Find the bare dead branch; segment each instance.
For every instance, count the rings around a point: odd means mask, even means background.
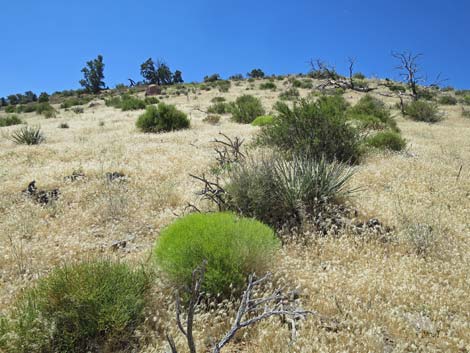
[[[223,187],[219,183],[219,179],[217,176],[215,182],[207,179],[203,173],[202,177],[191,174],[189,176],[204,183],[204,188],[197,193],[204,200],[208,200],[216,204],[220,212],[226,209],[226,192]]]
[[[242,146],[245,140],[238,137],[232,139],[223,133],[219,132],[219,133],[225,140],[215,138],[213,142],[218,145],[214,149],[217,155],[216,159],[220,167],[225,168],[231,164],[240,162],[240,161],[245,159],[245,155],[242,151]]]

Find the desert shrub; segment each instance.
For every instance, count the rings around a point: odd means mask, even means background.
[[[47,102],[42,102],[44,103],[37,103],[35,106],[36,113],[45,116],[45,118],[50,118],[55,117],[56,113],[55,109]]]
[[[250,71],[252,72],[247,73],[247,76],[250,78],[256,79],[257,78],[263,78],[265,77],[265,73],[261,69],[257,68],[259,69],[254,69]]]
[[[390,91],[395,92],[406,92],[407,89],[406,86],[402,85],[403,84],[394,83],[390,81],[387,85]]]
[[[58,128],[64,129],[68,129],[69,127],[68,123],[60,123],[58,126]]]
[[[258,116],[251,124],[254,126],[264,126],[269,125],[273,123],[273,116],[269,115],[264,115],[262,116]]]
[[[64,101],[61,103],[60,108],[64,109],[68,109],[72,107],[86,104],[90,102],[92,98],[90,97],[84,98],[86,97],[71,97],[73,98],[68,98]]]
[[[462,116],[466,118],[470,118],[470,110],[465,110],[467,109],[462,108]]]
[[[437,95],[437,91],[431,88],[421,87],[420,86],[417,90],[417,98],[419,99],[431,101],[435,99]]]
[[[240,81],[244,79],[243,75],[241,74],[236,74],[231,76],[230,75],[229,80],[236,81]]]
[[[23,123],[21,119],[16,115],[12,115],[2,118],[0,118],[0,127],[4,127],[9,126],[18,125]]]
[[[367,145],[381,150],[385,150],[400,151],[406,147],[406,141],[401,137],[399,133],[392,131],[382,131],[366,139],[366,143]]]
[[[258,87],[263,90],[276,90],[277,87],[275,83],[270,81],[259,84],[261,85]]]
[[[113,97],[105,100],[106,106],[111,106],[118,109],[121,109],[122,111],[137,110],[145,109],[148,104],[143,100],[133,96],[126,94],[124,94],[118,97]]]
[[[36,145],[40,144],[45,141],[45,137],[43,133],[39,127],[28,126],[24,126],[12,132],[10,138],[14,143],[19,144],[32,145]]]
[[[158,104],[159,102],[158,98],[156,97],[145,97],[144,101],[146,105]]]
[[[396,122],[392,117],[389,110],[382,101],[369,95],[364,95],[354,107],[350,108],[347,114],[350,119],[357,120],[363,122],[364,127],[375,129],[378,129],[386,127],[393,129],[395,131],[399,131]]]
[[[220,115],[213,114],[209,114],[202,120],[205,122],[210,124],[215,125],[219,123],[221,118]]]
[[[315,160],[308,156],[294,155],[287,159],[274,155],[270,155],[255,159],[249,159],[242,163],[236,164],[230,171],[229,181],[225,187],[227,194],[227,204],[229,208],[244,215],[253,217],[273,226],[278,227],[289,221],[296,221],[301,222],[305,215],[321,212],[326,204],[340,203],[354,191],[347,185],[353,173],[353,169],[347,165],[336,162],[329,163],[326,159],[322,158]]]
[[[49,94],[45,92],[44,92],[40,93],[40,94],[38,98],[38,102],[42,103],[44,102],[48,102],[49,100]]]
[[[209,76],[205,76],[204,78],[204,82],[208,83],[213,82],[220,80],[221,80],[221,78],[219,74],[213,74]]]
[[[300,96],[300,94],[297,88],[293,87],[284,91],[279,94],[279,99],[284,100],[295,100],[299,98]]]
[[[220,81],[216,81],[216,85],[220,92],[228,92],[231,86],[231,82],[227,80],[218,80]]]
[[[252,273],[262,274],[267,270],[279,245],[273,231],[267,226],[253,219],[239,217],[230,213],[210,213],[208,214],[191,214],[179,219],[162,231],[156,243],[154,253],[156,262],[174,284],[178,286],[188,286],[191,282],[192,271],[202,264],[204,260],[207,261],[203,290],[213,296],[228,297],[234,291],[240,291],[244,286],[247,276]]]
[[[356,72],[353,76],[354,79],[361,80],[363,80],[367,77],[362,73],[360,72]]]
[[[229,113],[230,111],[230,106],[228,103],[220,102],[216,102],[208,107],[207,112],[213,114],[222,114]]]
[[[73,107],[72,110],[75,114],[80,114],[84,113],[84,108],[82,107],[77,106],[79,107]]]
[[[468,105],[470,105],[470,94],[467,94],[463,96],[462,100],[461,100],[463,104]]]
[[[303,100],[294,104],[292,108],[280,101],[274,106],[277,113],[274,118],[273,124],[269,125],[262,129],[259,139],[260,144],[275,147],[281,151],[292,153],[300,153],[315,159],[325,158],[330,161],[336,160],[353,163],[358,161],[360,156],[360,138],[357,130],[347,122],[345,113],[347,104],[342,96],[322,96],[317,101]]]
[[[440,103],[438,104],[447,105],[456,105],[458,102],[457,98],[454,97],[449,95],[444,95],[440,97],[438,101]]]
[[[212,104],[213,103],[221,103],[226,101],[226,100],[224,97],[220,97],[218,96],[211,99]]]
[[[46,353],[102,352],[127,345],[134,329],[141,321],[145,300],[144,296],[149,286],[149,277],[142,269],[132,270],[126,265],[102,261],[70,265],[56,269],[49,275],[40,279],[35,287],[28,290],[18,298],[5,325],[4,332],[8,339],[2,343],[7,351],[13,353],[39,352]]]
[[[152,105],[147,106],[145,113],[139,117],[136,123],[137,128],[144,132],[166,132],[188,128],[190,126],[190,122],[185,113],[179,110],[173,105],[168,105],[164,103],[160,103],[156,106]]]
[[[254,96],[248,95],[244,95],[237,98],[231,109],[232,117],[233,120],[239,123],[251,123],[257,116],[264,115],[265,112],[260,100]]]
[[[5,108],[5,112],[8,113],[15,113],[16,111],[16,107],[12,105],[7,106]]]
[[[405,115],[410,117],[412,120],[425,122],[432,123],[440,122],[443,118],[441,113],[440,113],[436,104],[418,100],[417,101],[413,101],[405,105],[404,110]]]
[[[28,113],[35,112],[37,104],[35,103],[29,103],[31,104],[19,105],[16,108],[16,113]]]

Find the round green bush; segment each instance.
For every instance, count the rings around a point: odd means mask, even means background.
[[[399,133],[392,131],[382,131],[367,139],[366,144],[377,149],[386,150],[386,149],[396,151],[400,151],[406,147],[406,141],[401,137]]]
[[[251,124],[254,126],[264,126],[268,125],[273,124],[273,116],[268,115],[264,115],[256,118]]]
[[[212,295],[226,297],[244,287],[248,275],[254,272],[261,274],[266,271],[276,251],[279,247],[279,242],[272,229],[256,220],[247,218],[242,218],[230,213],[211,213],[207,214],[191,214],[179,219],[162,231],[156,243],[154,251],[156,262],[174,284],[178,286],[189,286],[191,282],[192,272],[207,260],[205,279],[203,285],[203,290]]]
[[[265,114],[264,108],[262,106],[261,101],[257,98],[253,96],[249,95],[244,95],[239,97],[238,97],[231,108],[232,118],[235,122],[248,124],[252,122],[257,117]]]
[[[190,122],[185,113],[179,110],[173,105],[168,105],[164,103],[160,103],[156,106],[152,105],[147,106],[145,113],[139,117],[136,123],[137,128],[144,132],[166,132],[188,128],[190,126]]]
[[[26,291],[16,302],[9,317],[0,323],[0,348],[12,353],[40,352],[47,353],[104,352],[113,347],[120,347],[128,343],[136,326],[142,321],[145,296],[151,279],[142,269],[132,270],[126,264],[101,261],[67,266],[55,270],[49,275],[40,279],[36,286]]]

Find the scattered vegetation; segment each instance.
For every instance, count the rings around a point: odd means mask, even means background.
[[[209,114],[202,120],[205,122],[210,124],[215,125],[219,123],[221,118],[220,115],[214,114]]]
[[[300,94],[297,88],[293,87],[284,91],[279,94],[279,99],[284,100],[297,100],[300,96]]]
[[[232,118],[235,121],[239,123],[244,123],[248,124],[252,122],[257,117],[264,114],[265,112],[260,100],[254,96],[248,95],[244,95],[239,97],[238,97],[231,108]]]
[[[134,270],[123,264],[100,261],[66,266],[55,270],[49,275],[40,279],[35,287],[22,294],[12,308],[10,317],[4,324],[4,333],[0,340],[0,345],[10,353],[27,353],[32,352],[55,353],[68,352],[73,353],[110,351],[111,349],[128,345],[135,327],[142,321],[145,295],[149,285],[149,277],[142,269]]]
[[[173,105],[168,105],[164,103],[160,103],[156,106],[153,105],[147,106],[145,113],[139,117],[136,123],[137,128],[144,132],[165,132],[189,128],[190,122],[185,113],[179,110]]]
[[[457,98],[453,96],[448,95],[444,95],[440,97],[438,103],[444,105],[456,105],[458,102]]]
[[[279,247],[279,242],[270,228],[253,219],[239,217],[230,213],[211,213],[207,214],[191,214],[179,219],[162,231],[156,242],[154,254],[157,263],[175,285],[182,288],[190,288],[193,273],[203,262],[207,260],[205,279],[202,289],[211,296],[228,298],[233,292],[239,292],[245,284],[247,276],[251,273],[263,273],[267,271],[270,263],[276,251]]]
[[[123,95],[110,98],[105,100],[106,106],[111,106],[115,108],[120,109],[124,111],[145,109],[145,107],[150,104],[143,100],[128,94],[123,94]],[[158,103],[158,98],[157,101]]]
[[[275,83],[270,81],[266,81],[268,82],[261,83],[259,87],[260,89],[265,90],[276,90],[277,87]]]
[[[230,106],[229,104],[222,101],[219,101],[214,103],[208,107],[207,112],[211,114],[222,114],[229,113],[230,111]]]
[[[18,125],[23,123],[21,119],[16,115],[11,115],[3,118],[0,118],[0,127],[4,127],[9,126]]]
[[[367,94],[368,95],[363,96],[354,107],[350,108],[347,114],[349,118],[360,122],[362,127],[370,129],[380,129],[389,128],[394,131],[398,131],[398,127],[395,120],[391,116],[390,111],[382,101]]]

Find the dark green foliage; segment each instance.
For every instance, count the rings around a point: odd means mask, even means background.
[[[316,160],[306,156],[291,155],[288,160],[276,155],[272,156],[264,156],[255,160],[250,159],[234,166],[230,171],[229,183],[224,187],[227,193],[227,207],[246,216],[254,217],[267,224],[277,227],[284,225],[287,221],[301,222],[303,217],[309,214],[313,215],[322,211],[324,206],[333,203],[339,203],[354,191],[347,185],[354,171],[348,166],[337,162],[329,163],[323,158]]]
[[[220,92],[228,92],[231,86],[231,82],[227,80],[218,80],[217,82],[216,80],[216,85]]]
[[[248,95],[244,95],[237,98],[231,109],[232,117],[233,120],[239,123],[250,123],[257,117],[264,114],[265,112],[260,100],[254,96]]]
[[[261,69],[257,68],[259,69],[254,69],[246,75],[250,78],[255,78],[253,79],[260,78],[264,78],[265,76],[265,74]]]
[[[21,119],[16,115],[12,115],[2,118],[0,118],[0,127],[4,127],[9,126],[18,125],[23,123]]]
[[[68,129],[69,127],[70,126],[66,123],[60,123],[58,127],[59,128],[64,129]]]
[[[342,96],[322,96],[316,101],[302,100],[290,108],[286,103],[278,102],[275,106],[277,114],[274,119],[274,123],[265,127],[261,132],[259,140],[261,144],[275,147],[284,152],[299,153],[313,159],[319,160],[323,157],[330,161],[336,160],[353,163],[358,161],[360,156],[360,138],[357,130],[348,123],[345,112],[347,104]]]
[[[395,131],[399,131],[396,122],[392,117],[389,110],[382,101],[369,95],[364,95],[354,107],[350,108],[347,114],[349,119],[356,120],[362,123],[362,127],[372,129],[378,129],[389,128]]]
[[[224,102],[227,100],[223,97],[215,97],[211,99],[211,102],[214,103],[219,103]]]
[[[260,89],[265,90],[276,90],[277,87],[275,83],[271,81],[266,81],[268,82],[261,83],[259,87]]]
[[[230,75],[229,80],[236,81],[240,81],[244,79],[243,75],[241,74],[236,74],[231,76]]]
[[[283,92],[279,94],[279,99],[284,100],[295,100],[299,98],[300,96],[300,94],[297,88],[293,87],[283,91]]]
[[[219,74],[213,74],[209,76],[205,76],[204,78],[204,82],[208,83],[213,82],[220,80],[221,80],[221,78]]]
[[[180,70],[176,70],[173,74],[172,79],[172,83],[175,84],[183,83],[184,81],[182,77],[182,72]]]
[[[401,137],[399,133],[391,131],[381,131],[370,137],[365,140],[367,145],[378,149],[385,150],[400,151],[406,147],[406,141]]]
[[[56,112],[54,108],[47,102],[42,102],[44,103],[36,103],[35,105],[35,109],[37,114],[43,115],[47,118],[51,118],[55,117]]]
[[[45,92],[43,92],[39,95],[38,102],[42,103],[50,101],[49,100],[49,95]]]
[[[453,96],[448,95],[444,95],[440,97],[438,103],[444,105],[456,105],[458,102],[457,98],[456,98]]]
[[[40,144],[45,141],[45,137],[40,127],[24,126],[12,132],[10,138],[14,143],[19,144],[32,145],[36,145]]]
[[[11,105],[5,107],[5,112],[8,113],[15,113],[16,111],[16,110],[15,106]]]
[[[55,270],[49,275],[40,279],[35,287],[27,290],[18,298],[11,311],[10,317],[4,323],[3,330],[8,339],[4,340],[0,337],[0,347],[11,353],[28,353],[32,352],[51,353],[63,353],[102,352],[125,347],[132,338],[134,329],[143,319],[143,310],[145,303],[145,295],[149,287],[149,277],[142,269],[132,270],[127,265],[101,261],[66,266]]]
[[[0,107],[3,107],[8,105],[8,103],[6,99],[7,98],[1,97],[0,100]]]
[[[212,105],[208,107],[207,112],[213,114],[222,114],[229,113],[230,111],[230,106],[228,103],[222,102],[215,102],[217,103],[213,103]]]
[[[104,76],[104,66],[103,59],[102,55],[98,55],[96,59],[87,62],[85,67],[81,70],[84,75],[84,79],[80,80],[80,85],[85,88],[89,92],[95,94],[99,93],[101,90],[105,88],[105,83],[103,82]]]
[[[441,121],[443,118],[442,114],[440,113],[436,104],[418,100],[419,101],[413,101],[405,105],[404,110],[405,115],[409,117],[413,120],[431,123],[435,123]]]
[[[176,109],[175,105],[168,105],[164,103],[160,103],[156,106],[152,105],[147,106],[145,113],[139,117],[136,123],[137,128],[144,132],[165,132],[189,128],[190,122],[185,113]]]
[[[269,115],[265,115],[261,116],[258,116],[251,124],[254,126],[264,126],[268,125],[273,124],[274,119],[273,116]]]
[[[428,88],[422,87],[417,87],[416,89],[418,96],[417,94],[417,99],[422,99],[426,100],[431,101],[435,99],[437,95],[437,91]]]
[[[395,92],[406,92],[407,89],[405,85],[395,83],[391,81],[388,81],[387,86],[388,87],[390,91]]]
[[[229,213],[217,213],[199,214],[191,214],[179,219],[162,231],[156,242],[154,253],[156,262],[174,284],[179,287],[186,288],[190,287],[192,272],[201,265],[203,261],[207,261],[203,290],[212,297],[227,298],[234,292],[240,292],[244,286],[248,275],[254,272],[261,274],[266,272],[279,246],[279,242],[270,228],[253,219],[241,218]]]
[[[86,104],[92,100],[92,97],[71,97],[73,98],[68,98],[61,103],[60,108],[65,109],[72,108],[70,107],[82,105]]]
[[[359,72],[358,72],[353,75],[353,79],[360,80],[364,80],[366,77],[363,73]]]
[[[147,83],[151,84],[164,85],[177,84],[183,82],[182,76],[182,72],[178,70],[172,73],[168,65],[162,60],[158,60],[156,67],[153,60],[150,58],[140,66],[141,71],[141,75],[143,76]]]
[[[146,105],[157,104],[159,103],[159,99],[157,97],[153,97],[149,96],[151,97],[145,97],[144,101]]]
[[[463,94],[462,103],[466,105],[470,105],[470,94],[465,94],[464,96]]]
[[[105,100],[106,106],[111,106],[124,111],[135,110],[145,109],[145,107],[149,104],[143,100],[128,94],[123,94],[123,95],[110,98]]]

